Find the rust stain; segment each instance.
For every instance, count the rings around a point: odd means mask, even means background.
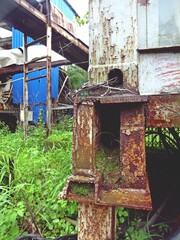
[[[151,209],[151,201],[146,172],[145,151],[145,114],[144,109],[148,97],[135,95],[129,96],[116,96],[93,97],[76,97],[75,102],[74,117],[75,121],[74,126],[73,153],[73,174],[69,179],[63,195],[66,198],[80,202],[93,203],[106,205],[131,207],[139,209]],[[97,166],[97,156],[99,149],[102,149],[102,145],[103,143],[101,139],[102,131],[111,131],[111,127],[120,132],[119,144],[116,151],[120,152],[115,156],[113,150],[109,148],[107,157],[101,158],[101,164],[104,165],[103,161],[107,161],[107,164],[114,164],[115,158],[119,165],[111,165],[111,172],[107,172],[107,167],[102,170]],[[75,183],[79,187],[90,183],[92,187],[90,192],[87,196],[75,193],[72,188],[72,183]],[[116,128],[106,123],[106,117],[108,117],[108,112],[113,116],[113,111],[118,112],[119,110],[119,115],[115,114],[118,124]],[[138,200],[141,196],[141,202]],[[107,154],[105,151],[103,154]],[[108,127],[104,128],[107,125]]]
[[[172,95],[167,95],[153,96],[149,96],[149,100],[147,105],[146,108],[146,126],[149,127],[179,127],[180,125],[180,94],[176,94]]]
[[[150,0],[139,0],[137,1],[140,6],[146,6],[150,4]]]
[[[101,192],[101,201],[97,204],[96,202],[97,206],[103,205],[106,206],[121,206],[129,208],[130,207],[136,209],[148,210],[152,210],[152,204],[150,196],[150,192],[146,192],[142,190],[128,189],[124,189],[120,188],[118,189],[109,191],[103,190]],[[80,203],[86,203],[95,204],[94,199],[89,197],[88,198],[70,194],[67,199],[74,201],[78,201]]]
[[[120,69],[123,73],[124,85],[126,87],[133,90],[138,91],[138,72],[137,67],[130,63],[135,63],[135,52],[137,41],[136,34],[136,30],[137,26],[136,19],[134,12],[123,17],[125,15],[123,11],[120,18],[115,19],[116,14],[118,14],[110,2],[99,2],[99,10],[100,14],[97,16],[99,20],[98,24],[94,19],[90,19],[92,22],[91,33],[93,37],[91,45],[90,59],[90,63],[91,67],[89,70],[89,81],[95,83],[101,83],[108,79],[108,73],[114,68]],[[132,1],[128,1],[128,7],[133,5]],[[98,13],[94,10],[94,14]]]
[[[114,207],[101,206],[97,205],[93,205],[86,203],[81,203],[80,205],[79,203],[78,214],[78,230],[79,228],[78,237],[80,239],[87,240],[91,239],[96,240],[102,239],[107,240],[115,240],[116,225],[115,221],[116,217],[115,216],[116,212]]]
[[[69,21],[65,16],[56,6],[51,3],[51,17],[52,21],[53,21],[60,26],[61,26],[72,34],[75,35],[75,28],[72,22]]]
[[[145,134],[144,130],[145,122],[144,109],[143,105],[134,105],[129,107],[127,106],[121,113],[120,122],[121,120],[120,135],[120,158],[122,173],[121,171],[122,179],[122,188],[146,189],[147,181],[145,161]],[[128,135],[127,133],[128,130]]]
[[[161,59],[161,67],[159,67],[155,68],[156,76],[161,82],[162,85],[161,90],[162,93],[169,92],[180,92],[180,73],[179,69],[180,67],[180,63],[178,62],[173,64],[168,62],[168,64],[166,60],[167,59]]]

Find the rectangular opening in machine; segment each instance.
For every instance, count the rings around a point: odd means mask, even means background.
[[[99,121],[99,132],[97,136],[98,137],[98,141],[99,143],[97,147],[96,160],[96,169],[102,173],[103,175],[103,185],[104,189],[112,189],[117,188],[119,187],[120,175],[120,108],[119,104],[97,104],[96,109],[98,113]]]

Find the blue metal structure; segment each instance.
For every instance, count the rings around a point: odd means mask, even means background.
[[[28,100],[30,105],[37,105],[38,103],[38,106],[31,106],[30,108],[33,112],[33,123],[37,123],[39,118],[39,114],[42,109],[43,111],[43,117],[44,123],[46,120],[46,105],[45,107],[46,101],[46,78],[39,78],[39,79],[32,81],[28,83]],[[23,75],[22,73],[20,74],[15,74],[13,77],[13,88],[12,92],[13,96],[13,103],[18,104],[22,104],[23,102]],[[77,14],[71,6],[66,0],[51,0],[51,1],[55,6],[61,10],[68,19],[72,21]],[[52,69],[52,98],[56,99],[58,95],[59,70],[59,69],[60,68],[56,67]],[[12,48],[16,48],[24,46],[23,45],[23,33],[13,28],[12,33]],[[33,72],[29,74],[29,78],[37,77],[46,74],[46,69],[42,70],[38,70]],[[28,42],[31,42],[32,40],[29,36],[28,38]]]
[[[61,10],[66,17],[67,18],[72,21],[73,21],[75,16],[78,16],[77,12],[76,12],[68,2],[67,0],[51,0],[51,1],[57,8]]]

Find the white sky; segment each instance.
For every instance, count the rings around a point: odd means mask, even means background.
[[[88,2],[90,1],[86,0],[68,0],[68,1],[75,10],[80,16],[81,18],[88,10]]]
[[[81,17],[82,17],[86,14],[88,10],[88,6],[89,0],[68,0],[68,1],[75,10],[79,15]],[[89,45],[89,33],[88,24],[77,28],[77,37],[82,40],[82,41],[88,45]]]

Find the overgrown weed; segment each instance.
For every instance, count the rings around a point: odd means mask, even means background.
[[[77,204],[73,202],[69,202],[58,199],[58,195],[64,186],[66,178],[71,174],[72,131],[60,130],[60,126],[53,127],[52,135],[47,138],[44,126],[41,122],[38,126],[31,126],[29,129],[29,134],[25,140],[23,138],[23,132],[20,126],[15,133],[11,133],[6,126],[0,125],[0,175],[0,206],[0,240],[14,240],[20,235],[30,232],[40,233],[45,237],[55,237],[77,232],[76,226],[65,220],[65,217],[76,219],[77,215]],[[53,147],[47,149],[44,144],[49,141],[53,143]]]

